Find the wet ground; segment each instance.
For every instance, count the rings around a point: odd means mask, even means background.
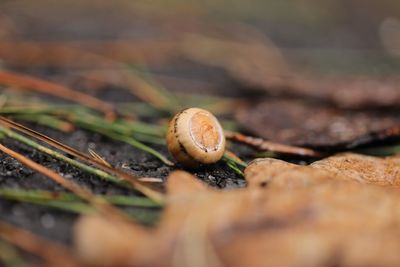
[[[90,148],[103,157],[111,164],[128,172],[141,177],[155,177],[165,179],[173,169],[167,166],[152,156],[120,142],[115,142],[105,137],[82,130],[78,130],[70,134],[67,134],[30,123],[31,127],[81,151],[86,151]],[[53,240],[70,243],[72,226],[78,215],[46,207],[6,200],[0,197],[0,219],[17,225]],[[116,195],[129,195],[135,193],[85,173],[77,169],[9,139],[3,139],[3,144],[27,156],[31,159],[42,164],[67,178],[75,181],[97,194]],[[24,166],[4,153],[0,153],[0,187],[9,188],[38,189],[56,191],[66,191],[61,187],[49,179]],[[210,167],[197,170],[193,172],[197,177],[212,186],[224,188],[243,186],[245,181],[222,163]],[[155,209],[148,210],[128,208],[130,213],[135,213],[139,216],[156,216],[159,211]],[[164,154],[169,155],[164,146],[154,147]]]

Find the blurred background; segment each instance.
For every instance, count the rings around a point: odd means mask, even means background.
[[[226,1],[217,0],[209,1],[158,1],[80,1],[76,0],[64,1],[38,0],[34,1],[24,0],[3,1],[0,4],[0,34],[1,46],[0,56],[5,66],[22,67],[40,67],[51,65],[80,65],[76,62],[68,62],[68,51],[54,55],[54,50],[40,53],[39,48],[34,46],[27,46],[27,41],[36,44],[59,44],[97,53],[130,63],[141,63],[145,62],[157,72],[177,72],[184,71],[189,72],[187,68],[179,69],[178,65],[166,67],[161,71],[156,65],[161,66],[160,62],[169,57],[166,53],[171,51],[161,44],[177,40],[184,34],[194,32],[223,35],[222,31],[235,35],[262,35],[268,37],[283,53],[289,61],[315,71],[334,74],[365,73],[377,75],[397,73],[400,65],[397,57],[400,53],[400,2],[393,0],[335,0],[265,1],[261,0],[247,1],[238,0]],[[138,47],[124,46],[119,50],[108,42],[127,41],[137,43]],[[104,42],[105,47],[100,48],[100,42]],[[145,46],[145,41],[149,41],[149,46]]]

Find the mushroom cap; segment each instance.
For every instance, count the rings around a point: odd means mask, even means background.
[[[206,110],[198,108],[189,108],[180,112],[174,116],[169,125],[167,136],[167,143],[168,149],[176,161],[187,167],[196,167],[202,164],[211,164],[216,162],[222,158],[225,150],[225,138],[223,129],[217,119],[213,114]]]

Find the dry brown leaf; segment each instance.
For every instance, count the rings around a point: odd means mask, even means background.
[[[315,162],[308,166],[302,166],[275,159],[268,158],[255,160],[245,169],[245,176],[249,186],[270,186],[271,181],[274,180],[273,185],[276,185],[289,187],[295,184],[299,184],[310,181],[320,183],[321,179],[340,180],[354,181],[364,183],[387,186],[400,186],[400,156],[394,156],[381,158],[352,153],[345,153],[332,156]]]
[[[396,156],[381,158],[350,153],[341,154],[324,159],[313,163],[311,167],[318,169],[329,171],[333,175],[337,175],[346,176],[347,178],[365,183],[371,183],[379,185],[383,185],[400,186],[400,157]]]
[[[81,261],[99,266],[129,266],[132,259],[139,258],[147,254],[153,249],[147,245],[149,238],[146,232],[138,226],[133,227],[125,223],[96,215],[89,215],[81,218],[75,228],[75,240],[76,248],[79,253],[78,256]]]
[[[282,143],[300,146],[307,146],[319,148],[339,149],[346,148],[352,148],[358,145],[400,136],[400,117],[395,113],[382,113],[363,111],[347,111],[324,105],[297,100],[285,100],[267,99],[258,103],[252,103],[237,109],[236,116],[239,121],[246,129],[259,136],[272,141]]]
[[[322,170],[308,166],[303,166],[276,159],[269,158],[255,159],[245,170],[245,177],[249,187],[263,187],[286,188],[309,187],[325,183],[333,183],[333,181],[342,181],[349,180],[347,177],[339,175],[333,175],[328,171]]]
[[[100,218],[82,218],[78,224],[75,233],[78,252],[89,263],[99,266],[105,266],[104,262],[114,266],[294,266],[397,266],[400,262],[400,208],[400,196],[395,189],[362,184],[341,179],[338,175],[330,176],[330,172],[307,166],[299,166],[275,160],[259,160],[249,166],[245,173],[250,185],[248,188],[220,191],[208,188],[188,173],[180,171],[172,173],[167,181],[168,203],[160,223],[156,229],[148,229],[135,225],[120,227],[110,222],[105,222]],[[255,178],[248,175],[256,175],[260,172],[270,178],[267,186],[255,186]],[[108,255],[113,249],[117,255],[109,255],[105,260],[102,255]],[[97,248],[88,252],[82,246]],[[127,254],[117,254],[124,250]]]

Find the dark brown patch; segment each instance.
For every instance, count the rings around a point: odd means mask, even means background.
[[[246,129],[257,135],[270,140],[287,144],[323,148],[351,148],[376,141],[400,137],[400,116],[393,113],[383,113],[368,111],[350,111],[298,100],[279,100],[269,99],[256,104],[252,103],[239,109],[236,115],[237,118]]]

